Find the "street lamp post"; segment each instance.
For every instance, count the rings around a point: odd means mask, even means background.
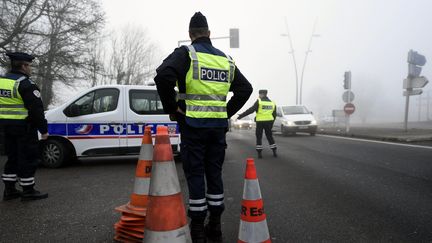
[[[298,87],[298,76],[296,60],[294,51],[292,41],[290,34],[288,25],[286,17],[285,16],[285,21],[286,29],[287,33],[286,34],[282,34],[281,36],[288,37],[290,46],[290,52],[289,52],[292,56],[294,66],[296,82],[296,106],[299,102]]]
[[[300,81],[299,99],[299,104],[302,104],[302,97],[303,85],[303,81],[305,68],[307,61],[308,55],[311,51],[312,53],[311,47],[313,38],[315,37],[319,37],[320,35],[315,34],[316,27],[317,23],[317,21],[316,19],[313,26],[313,30],[309,40],[308,48],[305,53],[304,63],[303,64],[301,76]]]

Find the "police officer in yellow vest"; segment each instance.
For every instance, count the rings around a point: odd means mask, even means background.
[[[276,104],[267,97],[267,90],[259,90],[259,97],[252,107],[251,107],[243,113],[239,115],[240,116],[236,119],[240,119],[256,111],[256,149],[258,154],[258,158],[262,158],[262,152],[263,148],[262,143],[262,135],[264,130],[271,149],[272,149],[274,157],[277,157],[277,147],[274,140],[272,133],[272,129],[274,121],[276,117]]]
[[[209,39],[210,33],[205,16],[198,12],[191,18],[189,29],[189,35],[192,41],[191,45],[178,47],[165,60],[157,70],[155,81],[165,112],[176,119],[180,127],[181,139],[181,152],[183,167],[188,184],[189,194],[189,203],[188,214],[191,219],[191,234],[193,242],[206,242],[206,238],[218,241],[222,238],[221,225],[221,216],[224,209],[224,192],[222,178],[222,167],[224,159],[226,143],[225,136],[228,125],[228,119],[242,107],[251,95],[252,86],[235,65],[231,57],[214,47]],[[208,223],[204,228],[204,225],[208,210],[210,214]],[[227,95],[230,90],[234,94],[227,103]],[[179,92],[177,96],[175,90],[176,85]]]
[[[5,184],[5,188],[3,200],[9,200],[21,197],[22,201],[42,199],[48,197],[48,194],[40,192],[34,189],[35,182],[34,178],[39,158],[39,147],[37,130],[39,130],[42,139],[47,139],[48,135],[48,129],[41,98],[40,91],[34,82],[30,79],[31,71],[31,63],[35,57],[28,54],[20,52],[6,53],[11,61],[11,71],[3,77],[0,77],[0,124],[5,132],[5,149],[8,159],[5,165],[2,179]],[[17,190],[15,186],[17,180],[24,191]]]

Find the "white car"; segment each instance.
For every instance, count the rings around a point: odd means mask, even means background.
[[[316,134],[317,128],[317,122],[312,113],[305,106],[298,105],[294,106],[277,106],[277,116],[275,120],[273,129],[281,131],[283,135],[294,134],[297,132],[303,132],[308,133],[313,136]]]
[[[251,129],[255,126],[255,122],[254,122],[253,118],[250,117],[252,116],[246,116],[240,119],[233,119],[232,124],[232,128],[239,129]]]
[[[49,139],[43,142],[42,159],[42,164],[48,167],[56,168],[78,157],[107,155],[105,156],[119,155],[138,154],[140,150],[144,129],[147,125],[152,126],[152,134],[155,133],[157,124],[168,126],[171,142],[174,151],[179,151],[180,136],[177,123],[170,120],[168,115],[164,114],[163,108],[155,86],[110,85],[94,87],[83,92],[57,108],[47,111],[45,115],[48,122]]]

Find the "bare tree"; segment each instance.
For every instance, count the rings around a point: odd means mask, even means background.
[[[32,29],[35,24],[41,17],[46,9],[47,4],[49,0],[2,0],[0,4],[1,4],[0,13],[0,50],[4,52],[8,51],[13,46],[19,47],[21,45],[23,37],[27,31]],[[6,60],[0,57],[0,62],[2,66],[6,65]]]
[[[66,85],[72,86],[76,80],[88,79],[86,69],[91,59],[90,44],[98,38],[104,22],[104,16],[97,0],[3,0],[2,5],[6,7],[1,9],[8,14],[0,16],[0,36],[2,40],[0,47],[4,50],[17,50],[30,52],[38,57],[34,78],[42,90],[42,97],[46,106],[50,104],[54,97],[53,87],[54,82],[62,82]]]
[[[110,51],[107,71],[108,70],[110,78],[109,83],[122,84],[143,84],[155,74],[155,60],[154,56],[156,51],[156,46],[151,41],[146,31],[136,26],[128,25],[121,29],[122,30],[113,31],[110,41]]]

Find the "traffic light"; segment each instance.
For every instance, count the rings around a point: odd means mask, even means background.
[[[351,89],[351,71],[346,71],[344,74],[344,86],[343,84],[344,89]]]
[[[230,29],[230,36],[229,34],[230,40],[230,48],[239,48],[239,29],[237,28],[233,28],[235,29]]]

